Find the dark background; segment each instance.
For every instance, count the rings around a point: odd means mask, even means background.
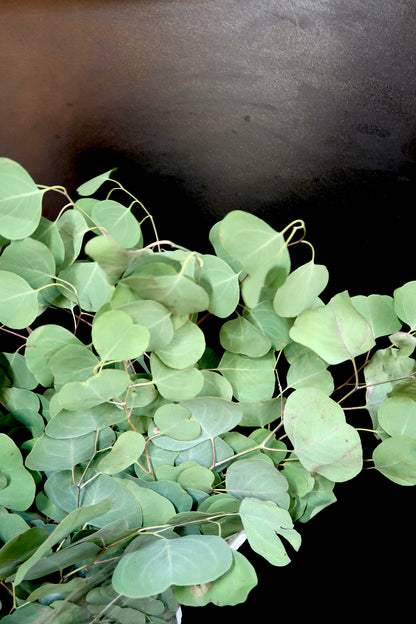
[[[39,184],[64,184],[72,195],[80,182],[116,166],[119,178],[156,217],[160,234],[199,251],[210,251],[207,236],[210,227],[227,212],[237,208],[258,214],[279,230],[298,217],[306,221],[307,237],[316,247],[316,260],[329,268],[330,280],[325,297],[346,289],[352,294],[388,293],[415,277],[414,262],[416,175],[416,6],[411,0],[177,0],[2,0],[0,7],[0,154],[21,162]],[[383,615],[390,605],[405,610],[412,605],[410,569],[416,553],[414,530],[414,489],[396,486],[370,470],[352,482],[336,486],[337,502],[300,529],[305,541],[288,568],[272,568],[252,554],[261,582],[243,607],[184,609],[184,624],[215,616],[215,622],[263,622],[285,618],[338,619],[339,615]],[[49,198],[44,206],[47,217],[56,213],[58,206]]]

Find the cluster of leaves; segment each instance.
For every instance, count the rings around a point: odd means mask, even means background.
[[[360,432],[347,422],[345,407],[350,396],[363,396],[374,442],[371,466],[399,485],[416,484],[416,388],[415,373],[416,281],[401,285],[393,295],[352,296],[342,291],[326,303],[320,298],[328,282],[328,269],[315,263],[312,245],[311,260],[292,269],[289,249],[304,226],[297,221],[279,233],[251,213],[232,211],[213,227],[209,236],[214,253],[204,255],[158,238],[152,215],[107,172],[78,188],[79,199],[73,203],[63,187],[39,187],[19,164],[6,158],[0,159],[0,328],[19,345],[0,357],[0,541],[0,577],[11,612],[2,619],[5,624],[95,622],[120,624],[173,621],[177,605],[231,605],[243,602],[258,580],[251,562],[232,546],[236,536],[245,535],[252,549],[277,567],[289,563],[288,545],[297,551],[301,540],[294,522],[305,522],[335,501],[334,485],[355,477],[364,467]],[[43,194],[54,191],[67,201],[54,221],[42,217]],[[334,367],[350,361],[351,376],[335,388]],[[221,320],[219,334],[208,345],[210,321],[214,316]],[[143,221],[149,222],[155,240],[145,246],[142,234]],[[112,185],[105,199],[93,198],[97,191]],[[145,211],[142,223],[133,215],[133,208]],[[116,192],[131,203],[127,206],[114,199]]]

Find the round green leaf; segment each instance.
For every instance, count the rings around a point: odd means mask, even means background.
[[[378,418],[380,426],[391,436],[405,435],[416,438],[416,402],[409,397],[403,396],[392,396],[381,403],[378,412]]]
[[[133,320],[133,322],[144,326],[148,329],[150,336],[147,351],[156,351],[160,349],[164,349],[173,340],[174,330],[171,318],[172,314],[170,310],[156,301],[148,300],[137,300],[134,292],[134,301],[127,302],[120,305],[112,301],[110,302],[113,308],[121,310],[130,316]]]
[[[110,310],[105,312],[93,321],[92,328],[92,338],[94,346],[103,361],[110,361],[134,359],[143,353],[148,346],[150,334],[147,328],[141,325],[136,325],[128,314],[119,310]]]
[[[219,606],[234,605],[242,603],[246,601],[248,594],[257,584],[257,576],[254,568],[244,555],[232,550],[233,562],[231,568],[224,574],[210,583],[187,586],[175,586],[174,591],[179,603],[188,606],[204,606],[210,602]]]
[[[0,235],[10,240],[22,239],[31,235],[37,227],[41,217],[44,190],[39,189],[31,177],[21,165],[7,158],[0,158]]]
[[[274,350],[278,351],[285,347],[291,340],[289,334],[289,330],[293,323],[293,319],[283,318],[277,315],[273,307],[273,301],[266,300],[260,303],[252,309],[247,309],[243,312],[245,317],[266,336],[270,339]]]
[[[24,355],[16,351],[15,353],[3,353],[5,360],[4,367],[2,363],[1,366],[4,370],[13,387],[31,390],[34,390],[38,384],[37,380],[27,366],[27,361]]]
[[[113,238],[109,236],[98,235],[89,240],[85,246],[85,253],[94,259],[103,270],[110,284],[115,284],[127,268],[131,263],[133,259],[127,250],[123,247]]]
[[[202,356],[205,350],[205,338],[203,333],[199,327],[194,323],[190,321],[186,321],[182,326],[175,330],[172,339],[169,344],[162,348],[157,350],[156,354],[161,361],[167,366],[177,369],[182,369],[195,364]]]
[[[90,460],[95,455],[96,436],[94,431],[81,436],[64,439],[51,438],[46,434],[37,439],[32,449],[26,459],[26,464],[29,469],[48,472],[56,470],[64,470],[71,469],[82,462]]]
[[[225,318],[232,314],[239,302],[240,292],[238,276],[224,260],[216,256],[209,254],[205,254],[200,256],[203,263],[200,276],[200,283],[207,292],[209,296],[209,304],[207,308],[209,312],[220,318]]]
[[[312,260],[289,274],[287,278],[277,291],[274,298],[273,303],[274,308],[277,314],[282,317],[296,317],[307,309],[311,307],[318,296],[325,288],[328,282],[329,276],[327,268],[322,265],[316,265]]]
[[[227,471],[226,478],[226,488],[228,493],[241,500],[248,498],[254,497],[261,500],[273,501],[281,508],[288,509],[290,500],[288,493],[288,483],[285,477],[271,464],[261,459],[241,459],[233,462]]]
[[[98,359],[88,347],[79,343],[77,344],[68,344],[61,347],[48,359],[48,366],[54,378],[54,384],[56,388],[71,381],[84,381],[93,375],[95,369],[99,363]]]
[[[271,350],[271,340],[260,331],[244,317],[240,316],[227,322],[222,325],[219,336],[222,347],[229,352],[240,354],[255,358],[264,356]]]
[[[290,259],[285,240],[283,235],[272,228],[261,219],[254,215],[240,210],[236,210],[227,214],[220,223],[219,232],[222,247],[231,257],[238,261],[248,274],[242,286],[242,291],[245,302],[250,307],[254,307],[259,303],[263,287],[268,285],[267,282],[271,277],[273,284],[280,285],[286,277],[290,269]]]
[[[78,257],[80,253],[85,233],[89,230],[88,224],[82,214],[78,210],[70,209],[64,212],[59,218],[56,223],[57,229],[64,245],[64,258],[60,269],[68,268]]]
[[[99,265],[95,262],[77,261],[59,273],[57,284],[59,291],[70,301],[79,306],[86,311],[95,312],[110,299],[114,288],[108,282],[105,274]]]
[[[103,403],[98,405],[87,408],[83,407],[77,411],[61,410],[54,415],[48,423],[46,427],[46,432],[49,437],[56,438],[71,438],[81,436],[92,431],[96,432],[126,420],[126,413],[121,407],[108,403]]]
[[[416,326],[416,281],[410,281],[394,291],[394,309],[397,316],[413,330]]]
[[[289,332],[292,339],[314,351],[329,364],[334,365],[353,358],[370,350],[375,343],[371,327],[367,321],[357,311],[352,304],[349,294],[345,291],[334,296],[327,305],[321,306],[314,309],[307,310],[298,316]]]
[[[174,369],[165,365],[157,356],[154,352],[150,357],[150,366],[152,375],[152,379],[162,397],[170,401],[180,401],[193,398],[200,392],[203,386],[204,379],[201,371],[194,367],[189,367],[181,369]]]
[[[407,486],[416,485],[416,439],[406,435],[395,435],[384,440],[376,447],[373,453],[373,460],[376,469],[393,482],[398,484]]]
[[[169,308],[177,316],[186,315],[206,310],[209,304],[209,297],[206,291],[192,279],[183,273],[177,273],[175,269],[166,263],[153,262],[143,265],[138,268],[124,280],[141,298],[155,300]]]
[[[0,505],[17,511],[28,510],[34,499],[36,486],[31,474],[24,466],[22,457],[19,449],[13,441],[5,433],[0,433],[0,471],[3,477],[3,486],[0,492]]]
[[[367,297],[360,295],[351,298],[351,302],[357,310],[368,322],[372,328],[374,337],[376,338],[397,332],[401,328],[402,324],[398,318],[394,310],[394,305],[393,298],[386,295],[381,295],[373,294]]]
[[[38,292],[32,289],[26,280],[14,273],[7,271],[0,270],[0,323],[1,323],[13,329],[22,329],[28,327],[35,320],[39,313]]]
[[[301,537],[297,531],[293,528],[293,523],[290,514],[286,509],[282,509],[270,500],[261,500],[254,498],[248,498],[243,500],[240,506],[240,514],[247,538],[252,549],[269,561],[272,565],[281,566],[287,565],[290,561],[282,542],[280,536],[284,537],[291,545],[295,550],[299,549],[301,542]]]
[[[42,243],[50,250],[53,255],[57,269],[60,269],[65,257],[65,249],[63,241],[56,223],[51,221],[44,217],[42,217],[38,226],[30,237]]]
[[[51,283],[55,274],[55,260],[53,255],[46,245],[34,239],[28,238],[26,239],[12,242],[4,251],[0,258],[0,269],[14,273],[25,279],[30,286],[35,290]]]
[[[144,450],[145,446],[145,439],[141,434],[135,431],[126,431],[120,434],[109,453],[102,458],[98,464],[98,469],[102,472],[108,474],[116,474],[128,468],[132,463],[136,462]]]
[[[330,395],[334,389],[334,383],[332,375],[327,369],[327,364],[314,353],[310,351],[296,358],[290,366],[287,373],[287,386],[293,388],[312,387],[323,391],[325,394]]]
[[[285,430],[294,447],[295,452],[299,460],[305,468],[311,472],[315,472],[335,482],[341,482],[353,478],[362,470],[362,450],[360,437],[356,430],[345,421],[345,416],[342,408],[322,391],[314,388],[302,388],[293,392],[287,400],[284,412],[284,422]]]
[[[261,401],[269,399],[273,396],[275,385],[275,375],[274,371],[275,359],[273,352],[262,357],[252,358],[243,355],[231,353],[226,351],[221,360],[218,368],[224,377],[229,381],[233,388],[234,396],[240,401]]]
[[[88,408],[105,402],[118,397],[126,390],[129,384],[129,376],[127,372],[115,369],[105,369],[83,382],[68,382],[61,388],[57,396],[58,404],[61,409],[66,409],[72,411],[78,411],[82,408]]]
[[[113,587],[117,593],[134,598],[140,598],[157,594],[164,591],[171,585],[189,585],[207,583],[224,574],[230,567],[233,561],[231,550],[224,540],[215,536],[188,535],[177,539],[167,539],[159,537],[135,551],[124,555],[114,571],[112,579]]]
[[[65,328],[59,325],[47,324],[34,329],[27,339],[25,353],[26,362],[29,369],[40,384],[47,388],[53,385],[54,378],[48,364],[49,359],[62,347],[69,344],[81,345],[80,341],[69,331]]]
[[[198,437],[201,430],[199,423],[192,418],[189,410],[178,404],[165,404],[158,408],[155,413],[154,420],[155,424],[160,431],[160,433],[177,440],[192,440]]]
[[[130,210],[118,202],[110,199],[95,202],[91,212],[91,217],[95,224],[105,229],[109,235],[119,243],[123,247],[127,249],[134,247],[138,244],[141,238],[141,231],[139,223]]]

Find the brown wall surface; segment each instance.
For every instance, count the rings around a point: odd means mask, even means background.
[[[334,292],[351,287],[351,294],[391,293],[392,289],[414,278],[414,220],[416,189],[416,3],[412,0],[180,0],[0,0],[0,155],[19,161],[39,184],[64,184],[73,194],[77,185],[89,177],[116,166],[121,180],[162,220],[160,234],[200,249],[211,223],[232,208],[254,211],[278,228],[298,217],[305,219],[309,238],[317,248],[317,261],[328,266]],[[286,571],[268,569],[260,576],[268,591],[255,594],[263,600],[254,617],[245,607],[220,610],[214,621],[258,622],[290,617],[300,622],[312,611],[320,619],[330,606],[329,594],[339,599],[331,620],[338,620],[338,613],[355,614],[370,601],[374,610],[390,599],[410,606],[404,563],[416,549],[398,509],[409,510],[414,496],[367,473],[356,490],[356,484],[340,486],[340,501],[304,528],[305,544]],[[203,617],[191,609],[184,623]],[[56,207],[49,204],[45,208],[51,215]],[[390,573],[401,569],[402,577]]]

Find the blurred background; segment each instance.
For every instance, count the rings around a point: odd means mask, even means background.
[[[165,0],[1,0],[0,11],[0,154],[22,163],[38,184],[63,184],[73,196],[79,183],[116,166],[118,179],[143,202],[156,218],[160,234],[198,251],[209,251],[208,228],[233,208],[254,212],[279,230],[298,217],[306,221],[307,237],[316,248],[316,261],[327,266],[331,275],[326,297],[346,289],[352,294],[392,294],[393,289],[414,278],[416,173],[416,4],[411,0]],[[334,621],[339,613],[382,614],[388,603],[410,606],[409,561],[416,553],[413,529],[414,489],[396,486],[370,470],[351,483],[337,487],[338,503],[301,528],[305,543],[289,568],[275,569],[250,556],[259,566],[260,584],[244,607],[185,609],[184,624],[215,616],[215,622],[265,622],[289,616],[299,621],[308,614]],[[47,195],[45,214],[52,217],[59,208]]]

